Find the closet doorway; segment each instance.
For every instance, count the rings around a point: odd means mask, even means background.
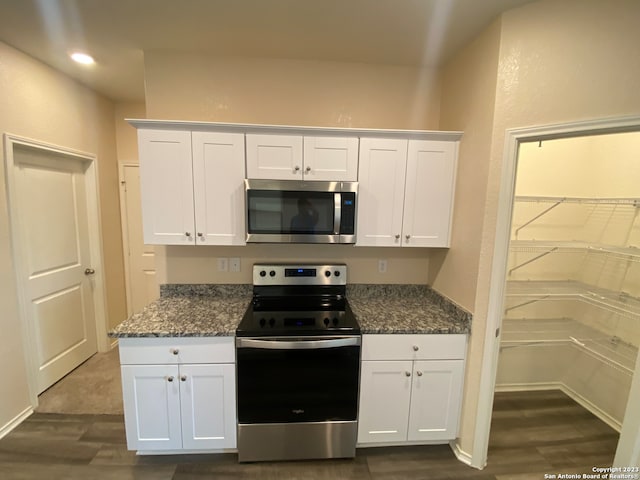
[[[557,409],[558,421],[555,425],[536,425],[535,412],[524,412],[530,417],[520,424],[518,441],[527,442],[527,435],[553,435],[553,428],[560,430],[553,446],[569,457],[573,448],[593,448],[597,458],[608,459],[610,467],[618,439],[608,434],[608,427],[586,432],[579,422],[593,414],[617,433],[621,431],[635,371],[640,341],[640,174],[640,131],[615,133],[597,132],[563,138],[546,138],[518,143],[503,301],[503,310],[495,386],[494,421],[500,421],[500,402],[526,400],[522,405],[539,405],[540,411]],[[510,397],[501,392],[520,392]]]

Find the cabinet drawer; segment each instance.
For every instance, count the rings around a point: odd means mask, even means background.
[[[466,334],[422,334],[418,335],[408,334],[369,334],[363,335],[362,346],[362,360],[403,360],[464,359],[466,350]]]
[[[152,364],[217,363],[235,363],[234,337],[230,336],[223,337],[198,337],[124,338],[119,338],[119,347],[120,361],[121,365]]]

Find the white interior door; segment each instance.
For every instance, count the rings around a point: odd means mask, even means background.
[[[143,236],[139,169],[139,165],[130,164],[121,166],[122,204],[123,230],[125,237],[125,243],[124,247],[127,258],[127,286],[129,314],[137,313],[159,296],[159,287],[156,279],[155,260],[155,249],[153,245],[144,244]]]
[[[14,168],[16,225],[19,229],[18,241],[15,250],[20,257],[18,274],[22,283],[24,306],[35,357],[37,394],[42,392],[97,351],[95,314],[90,244],[86,169],[90,163],[73,157],[37,149],[16,146],[14,150]]]

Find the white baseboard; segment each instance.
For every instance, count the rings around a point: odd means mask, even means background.
[[[29,407],[15,417],[6,424],[0,428],[0,439],[8,434],[27,418],[34,413],[33,407],[29,406]]]
[[[464,451],[460,447],[460,445],[457,440],[452,440],[449,444],[452,451],[456,457],[460,462],[477,469],[483,469],[486,465],[481,466],[483,467],[478,467],[472,464],[472,455]]]
[[[562,382],[551,382],[547,383],[523,384],[525,383],[496,385],[495,392],[502,392],[531,391],[554,390],[559,390],[571,398],[584,408],[593,414],[619,433],[621,430],[622,424],[583,396]]]

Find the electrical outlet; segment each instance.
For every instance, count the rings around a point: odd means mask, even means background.
[[[229,271],[232,272],[240,272],[241,268],[239,267],[241,266],[240,259],[239,257],[231,257],[229,260]]]
[[[386,273],[387,271],[387,260],[385,259],[382,259],[378,260],[378,269],[379,273]]]
[[[229,269],[229,259],[225,257],[221,257],[217,258],[217,268],[219,272],[227,272]]]

